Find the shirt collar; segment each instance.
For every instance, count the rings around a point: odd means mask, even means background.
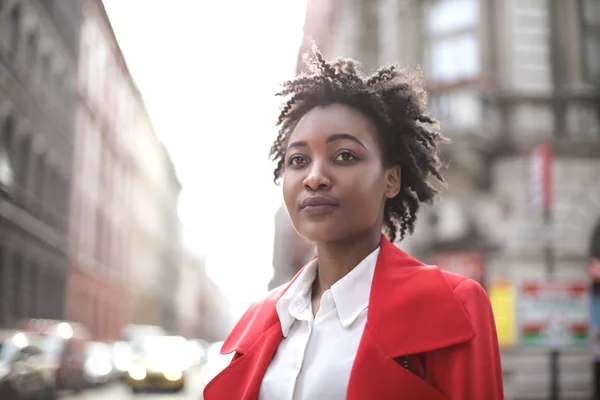
[[[345,276],[333,285],[330,289],[342,326],[347,329],[356,319],[368,306],[375,267],[379,253],[381,247],[377,248],[365,258]],[[276,309],[280,322],[283,336],[287,337],[292,326],[300,313],[310,306],[312,285],[317,275],[317,266],[318,260],[316,257],[302,270],[296,279],[276,303]]]
[[[290,330],[298,315],[310,305],[311,297],[311,291],[312,285],[317,275],[317,260],[316,258],[304,267],[298,276],[276,303],[276,309],[281,325],[283,336],[286,338]]]
[[[346,275],[331,287],[332,296],[337,309],[341,324],[345,329],[349,326],[357,319],[361,312],[368,308],[370,293],[376,264],[380,249],[378,246],[375,250],[366,257],[353,269]]]

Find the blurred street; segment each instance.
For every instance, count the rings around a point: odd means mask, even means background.
[[[202,387],[199,367],[188,371],[186,386],[180,393],[161,392],[157,391],[153,392],[134,394],[126,384],[120,382],[108,384],[94,389],[89,389],[79,394],[73,395],[65,392],[57,398],[64,400],[123,400],[127,399],[144,400],[200,400],[202,395]]]
[[[277,84],[307,71],[302,56],[315,42],[325,59],[352,57],[370,73],[380,65],[419,66],[428,95],[427,112],[452,144],[442,146],[443,176],[448,184],[434,204],[420,208],[414,231],[396,246],[424,263],[477,281],[490,298],[502,359],[504,392],[506,400],[600,400],[600,23],[600,0],[384,0],[216,1],[178,0],[0,0],[0,400],[51,399],[55,389],[86,389],[77,394],[61,390],[58,400],[201,399],[204,385],[231,362],[233,355],[221,355],[219,350],[241,313],[271,290],[290,281],[315,254],[315,246],[296,232],[282,199],[281,188],[272,184],[274,166],[266,155],[276,136]],[[133,392],[130,385],[184,387],[180,393]]]

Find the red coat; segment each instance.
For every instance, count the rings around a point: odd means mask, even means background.
[[[424,265],[383,238],[372,284],[366,325],[351,372],[347,394],[349,400],[377,399],[444,400],[500,400],[504,398],[500,357],[494,320],[489,300],[481,286],[473,280]],[[236,352],[233,361],[205,387],[204,400],[257,400],[263,376],[282,338],[282,331],[274,305],[290,285],[286,284],[270,293],[266,299],[250,307],[234,328],[222,347],[222,354]],[[409,369],[404,368],[407,359]]]

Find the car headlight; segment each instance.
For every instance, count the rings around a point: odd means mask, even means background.
[[[97,359],[88,359],[84,365],[84,369],[86,373],[90,376],[95,377],[99,377],[109,375],[112,369],[112,368],[109,362]]]
[[[166,379],[170,381],[176,381],[180,380],[183,376],[182,372],[180,371],[170,371],[168,372],[164,372],[163,374],[165,378]]]
[[[143,365],[136,364],[132,364],[128,372],[129,375],[132,379],[137,380],[142,380],[146,378],[146,370]]]

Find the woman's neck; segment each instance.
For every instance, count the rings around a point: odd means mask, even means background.
[[[331,243],[317,243],[317,253],[318,257],[317,276],[313,285],[313,297],[320,297],[322,293],[347,274],[379,246],[381,239],[381,231],[379,231],[359,236],[343,242]]]

